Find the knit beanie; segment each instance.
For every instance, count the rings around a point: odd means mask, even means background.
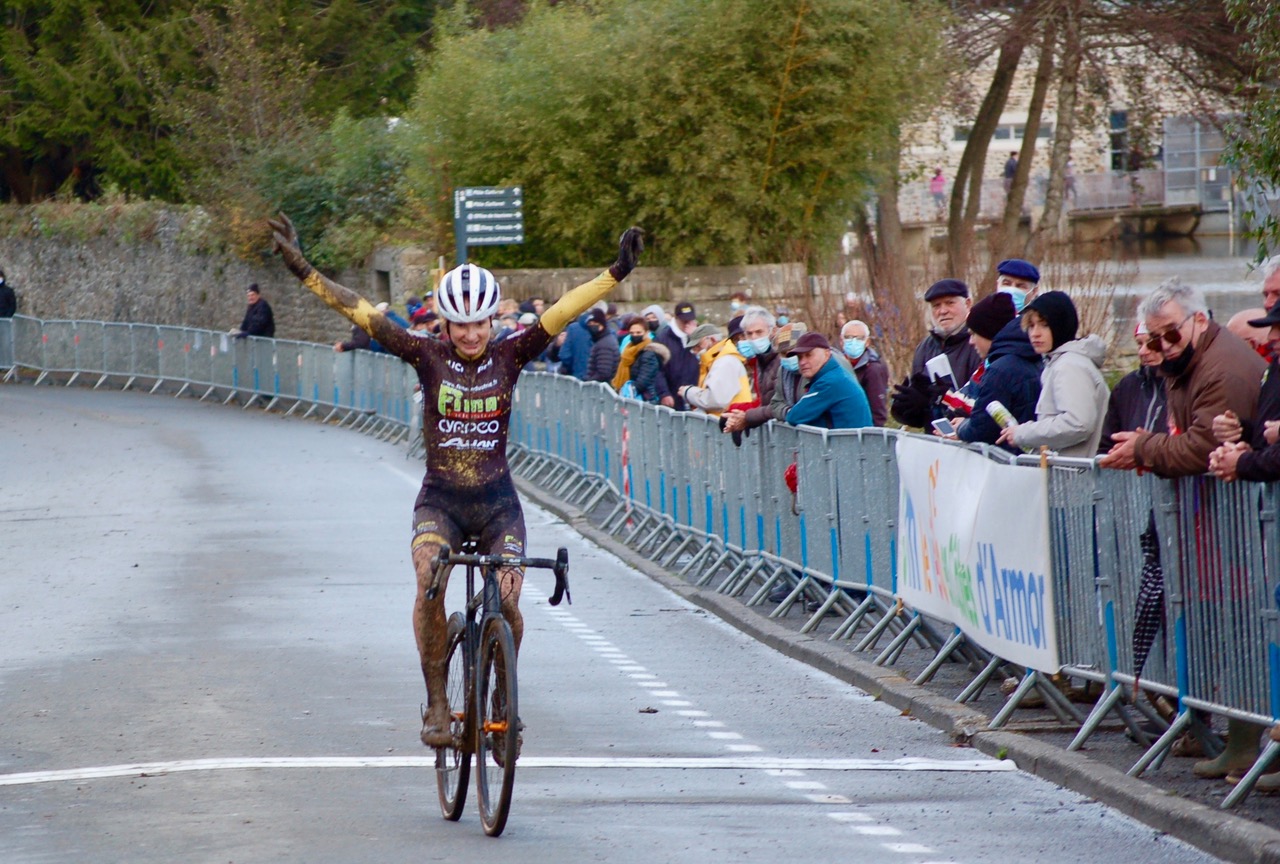
[[[1060,290],[1040,293],[1025,309],[1023,314],[1034,310],[1048,323],[1053,339],[1053,350],[1068,342],[1076,338],[1079,325],[1078,313],[1069,296]]]
[[[989,340],[994,339],[1001,329],[1016,317],[1016,310],[1011,296],[1006,293],[996,293],[983,298],[973,305],[967,318],[967,326],[974,333]]]

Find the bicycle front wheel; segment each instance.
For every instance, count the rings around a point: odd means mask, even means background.
[[[480,675],[476,690],[476,716],[479,722],[476,758],[477,794],[482,824],[488,836],[498,836],[505,829],[514,782],[515,765],[519,752],[519,728],[516,677],[516,654],[510,625],[501,618],[489,621],[482,638]]]
[[[461,613],[455,612],[448,621],[447,675],[446,691],[452,712],[451,727],[454,745],[436,749],[436,772],[439,801],[443,817],[455,822],[461,817],[464,807],[471,766],[471,748],[466,736],[466,721],[468,710],[465,675],[467,662],[464,649],[465,620]]]

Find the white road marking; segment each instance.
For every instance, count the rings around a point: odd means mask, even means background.
[[[870,836],[900,836],[903,832],[896,828],[886,825],[860,825],[852,827],[854,831],[860,834]]]
[[[930,847],[920,844],[912,843],[883,843],[882,846],[891,851],[902,853],[915,854],[930,853],[936,851]]]
[[[854,822],[868,822],[873,821],[873,817],[865,813],[849,812],[838,812],[836,813],[827,813],[828,817],[836,821],[845,823]]]
[[[1018,770],[1011,760],[935,760],[909,757],[893,760],[754,757],[657,757],[521,756],[520,768],[598,769],[603,768],[649,770],[725,769],[783,771],[924,771],[982,773]],[[136,776],[237,769],[310,769],[401,768],[434,769],[434,756],[348,757],[255,757],[184,760],[5,774],[0,774],[0,787]],[[821,803],[852,803],[847,799],[832,801],[843,796],[807,796]],[[844,820],[849,817],[833,814],[833,818]]]
[[[822,804],[849,804],[853,803],[848,797],[837,794],[807,794],[802,796],[815,803]]]

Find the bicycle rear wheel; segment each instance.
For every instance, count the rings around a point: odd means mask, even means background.
[[[502,833],[506,824],[514,782],[515,765],[519,750],[519,729],[516,678],[516,654],[510,625],[503,619],[492,619],[486,627],[482,638],[480,676],[476,690],[476,715],[480,723],[476,740],[477,795],[482,824],[487,835],[496,836]]]
[[[439,803],[444,818],[456,822],[463,812],[471,767],[471,746],[466,733],[468,707],[465,681],[466,661],[464,646],[465,620],[461,613],[455,612],[448,621],[447,674],[446,691],[452,711],[451,729],[454,741],[453,746],[436,749],[436,773]]]

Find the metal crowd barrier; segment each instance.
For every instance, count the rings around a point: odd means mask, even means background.
[[[897,431],[876,429],[826,431],[769,423],[733,442],[714,419],[620,398],[607,387],[547,373],[523,374],[513,399],[509,450],[513,471],[588,512],[605,511],[602,527],[639,552],[701,585],[757,606],[779,584],[788,590],[771,614],[784,615],[797,604],[809,614],[802,628],[811,633],[831,612],[840,617],[828,639],[851,641],[854,652],[876,651],[875,663],[895,664],[912,640],[933,655],[915,681],[923,684],[946,662],[961,661],[978,674],[955,698],[973,700],[1000,671],[1021,673],[1019,685],[990,722],[996,728],[1033,689],[1062,720],[1080,726],[1072,748],[1081,746],[1113,712],[1146,748],[1130,774],[1157,767],[1182,732],[1205,733],[1193,709],[1266,725],[1280,719],[1280,529],[1277,518],[1280,494],[1274,485],[1218,482],[1206,476],[1167,481],[1128,472],[1100,471],[1088,460],[1048,459],[1042,469],[1049,472],[1050,553],[1061,673],[1101,686],[1101,695],[1086,718],[1047,679],[1054,670],[1017,670],[969,641],[959,628],[903,605],[897,590]],[[0,366],[6,382],[34,373],[36,383],[96,377],[93,387],[148,388],[320,416],[419,449],[420,413],[413,400],[414,373],[394,357],[362,351],[337,354],[327,345],[249,338],[189,328],[82,321],[45,321],[21,316],[0,321]],[[1150,527],[1155,529],[1163,578],[1163,621],[1139,674],[1133,640],[1144,559],[1139,537]],[[1269,744],[1252,770],[1222,804],[1229,807],[1248,793],[1259,775],[1280,755],[1280,744]],[[1135,713],[1164,730],[1153,743],[1141,729]],[[1161,697],[1177,708],[1170,722],[1149,704]],[[796,496],[787,487],[783,475],[794,462],[799,480]],[[1209,752],[1221,745],[1206,736]]]
[[[586,484],[586,492],[563,480],[578,503],[607,510],[602,527],[642,554],[698,583],[756,606],[779,584],[789,592],[770,614],[783,615],[798,604],[810,613],[802,628],[809,633],[832,611],[841,617],[828,638],[852,640],[855,652],[875,651],[875,663],[894,664],[913,639],[933,658],[915,681],[923,684],[947,661],[965,662],[977,675],[956,699],[973,700],[999,672],[1018,674],[1020,681],[989,724],[998,728],[1033,690],[1043,694],[1046,707],[1080,730],[1070,747],[1081,747],[1108,715],[1118,715],[1145,750],[1130,774],[1158,766],[1176,738],[1197,726],[1193,709],[1269,725],[1280,719],[1280,590],[1276,586],[1280,543],[1277,488],[1258,484],[1223,484],[1207,476],[1168,481],[1147,475],[1099,470],[1088,460],[1009,456],[985,447],[988,456],[1048,471],[1051,564],[1060,670],[1021,670],[970,642],[958,628],[904,606],[897,596],[897,439],[903,432],[878,429],[827,431],[772,423],[750,431],[737,446],[713,419],[620,398],[606,387],[537,372],[523,376],[513,410],[512,461],[518,474],[543,479],[554,462]],[[1144,557],[1139,538],[1148,527],[1155,527],[1163,572],[1164,616],[1139,674],[1133,638]],[[1051,679],[1053,672],[1094,685],[1100,694],[1086,717]],[[1280,757],[1280,744],[1271,744],[1222,806],[1241,800],[1268,764]],[[563,443],[576,434],[591,440],[577,459]],[[782,476],[795,462],[800,482],[794,499]],[[1142,719],[1163,730],[1155,742],[1143,731]],[[1154,705],[1162,697],[1174,712],[1171,723]],[[1210,753],[1221,744],[1208,738]]]
[[[416,379],[411,369],[393,356],[362,351],[335,353],[330,346],[276,339],[236,338],[227,333],[160,325],[41,319],[20,316],[0,320],[0,366],[7,382],[30,370],[38,384],[57,379],[69,386],[83,378],[94,379],[93,387],[116,386],[123,390],[145,385],[152,392],[164,390],[178,396],[193,392],[202,400],[213,398],[271,409],[288,405],[287,413],[317,414],[391,441],[405,440],[421,426],[412,397]]]

